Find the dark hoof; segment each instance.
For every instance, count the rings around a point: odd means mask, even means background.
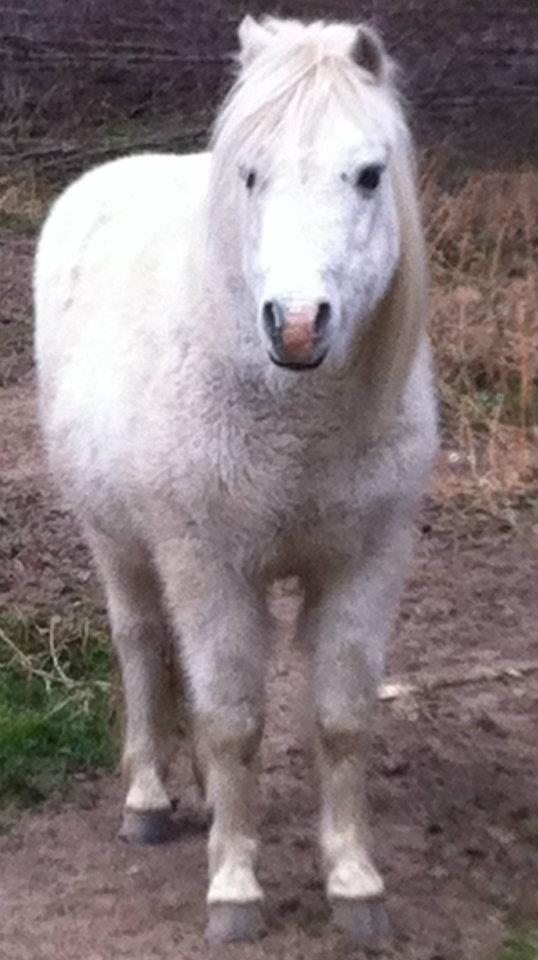
[[[130,843],[147,844],[158,844],[163,843],[171,839],[174,833],[170,810],[144,811],[135,811],[125,808],[122,823],[118,836],[123,840]]]
[[[206,939],[211,944],[221,944],[230,942],[255,941],[262,937],[266,932],[263,920],[262,911],[259,902],[252,902],[248,903],[220,903],[210,904],[208,908],[208,922],[206,930]]]
[[[380,899],[361,900],[353,899],[332,901],[332,915],[334,924],[341,930],[349,935],[354,945],[370,951],[381,951],[386,944],[391,932],[390,922],[383,903]]]

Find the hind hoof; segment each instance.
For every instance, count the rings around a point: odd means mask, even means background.
[[[377,899],[363,900],[352,899],[346,900],[345,899],[332,901],[332,915],[334,924],[342,931],[348,934],[353,944],[366,950],[379,951],[385,947],[391,931],[390,922],[382,900]]]
[[[173,824],[169,809],[150,811],[136,811],[125,808],[123,816],[122,824],[118,834],[119,838],[126,842],[140,844],[158,844],[163,843],[171,839],[173,831]]]
[[[211,944],[220,944],[232,942],[250,942],[260,939],[266,932],[261,908],[259,902],[250,902],[248,903],[220,903],[210,904],[208,908],[208,922],[206,930],[206,940]]]

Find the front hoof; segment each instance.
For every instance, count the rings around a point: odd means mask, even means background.
[[[173,823],[169,809],[149,811],[136,811],[126,808],[123,815],[122,824],[118,834],[119,838],[129,843],[146,844],[162,844],[172,838],[173,832]]]
[[[219,944],[245,941],[250,942],[260,939],[266,932],[261,907],[258,901],[246,903],[218,903],[210,904],[208,908],[208,921],[206,931],[206,940],[211,944]]]
[[[361,900],[357,899],[341,899],[332,901],[332,916],[334,924],[342,931],[349,935],[354,945],[363,949],[374,951],[381,951],[386,944],[391,932],[390,922],[382,900],[378,899]]]

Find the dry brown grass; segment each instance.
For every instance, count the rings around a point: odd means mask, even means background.
[[[467,175],[456,187],[442,186],[445,177],[438,157],[425,164],[422,188],[432,281],[430,329],[436,357],[448,469],[441,471],[441,493],[451,497],[457,494],[491,505],[536,496],[538,481],[538,287],[536,267],[538,248],[538,173],[530,171],[508,173],[484,172]]]

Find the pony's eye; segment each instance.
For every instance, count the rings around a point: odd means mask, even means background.
[[[256,181],[256,173],[254,170],[250,170],[247,175],[245,181],[247,189],[251,191],[255,185]]]
[[[358,174],[356,182],[357,186],[367,191],[373,191],[378,187],[383,169],[381,165],[377,164],[373,164],[362,169]]]

